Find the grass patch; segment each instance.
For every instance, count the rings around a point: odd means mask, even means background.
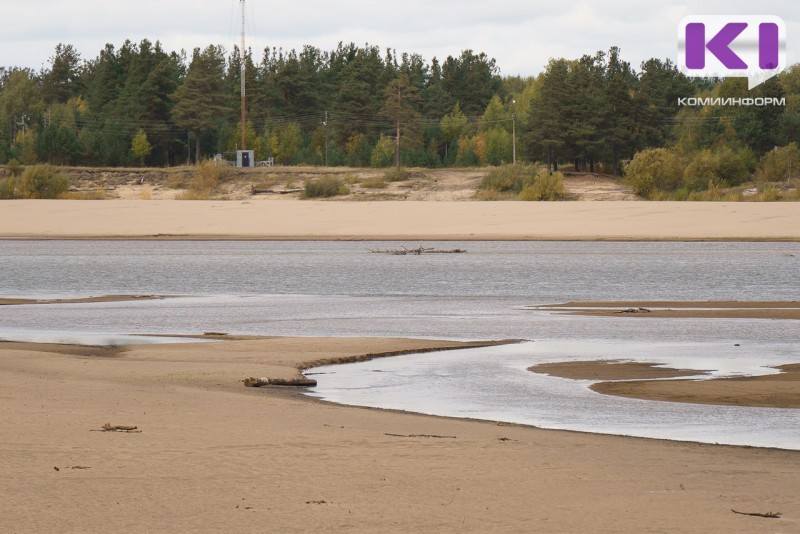
[[[217,188],[228,176],[228,171],[227,166],[219,165],[212,160],[204,160],[193,168],[192,177],[187,190],[177,195],[174,199],[181,200],[209,200],[214,198]],[[183,177],[181,177],[181,184],[185,183]]]
[[[361,181],[362,187],[372,189],[383,189],[387,187],[389,182],[387,180],[384,176],[377,176],[373,177],[367,178]]]
[[[511,192],[502,192],[494,190],[488,189],[478,189],[473,198],[480,201],[499,201],[512,200],[517,197]]]

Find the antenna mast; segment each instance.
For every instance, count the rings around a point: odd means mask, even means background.
[[[246,73],[245,56],[245,0],[240,0],[241,10],[241,39],[240,60],[241,96],[241,121],[242,125],[241,136],[241,150],[246,150],[246,84],[245,77]]]

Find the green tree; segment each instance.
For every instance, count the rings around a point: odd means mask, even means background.
[[[181,85],[177,89],[173,96],[175,103],[172,113],[173,120],[181,127],[194,133],[195,139],[195,161],[199,162],[201,158],[201,134],[205,131],[212,130],[219,125],[226,110],[224,106],[223,82],[225,62],[222,48],[218,46],[210,46],[201,52],[199,48],[194,49],[193,58],[186,76]]]
[[[152,147],[148,139],[147,132],[143,129],[139,129],[133,138],[131,148],[133,153],[139,160],[140,166],[144,166],[144,161],[150,154],[152,150]]]
[[[400,167],[400,152],[402,129],[403,125],[406,131],[412,131],[413,126],[419,119],[420,115],[414,106],[419,100],[419,92],[417,87],[411,84],[407,74],[401,74],[390,82],[384,91],[385,100],[381,113],[392,119],[396,127],[395,150],[395,166]],[[406,133],[406,138],[413,137]]]
[[[44,100],[47,104],[64,103],[80,94],[82,87],[80,55],[72,45],[60,43],[56,47],[54,55],[50,59],[51,68],[44,72],[42,78],[42,92]]]
[[[459,138],[466,134],[469,127],[469,121],[462,111],[459,103],[457,102],[450,113],[444,116],[440,122],[440,130],[442,137],[445,142],[445,159],[447,160],[449,153],[449,149],[450,145],[456,143]]]

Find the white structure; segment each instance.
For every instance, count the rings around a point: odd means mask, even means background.
[[[255,167],[254,151],[252,150],[237,150],[237,156],[236,167]]]

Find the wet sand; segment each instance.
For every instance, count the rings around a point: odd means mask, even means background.
[[[788,532],[800,530],[800,452],[694,444],[535,429],[522,426],[443,418],[326,404],[284,388],[245,388],[241,381],[248,376],[299,377],[299,369],[319,362],[360,358],[366,355],[460,345],[429,340],[272,338],[196,344],[148,345],[109,349],[11,343],[0,344],[0,489],[0,517],[5,530],[21,532],[112,532],[116,531],[359,532]],[[730,511],[783,513],[779,520],[737,515]],[[137,426],[133,433],[97,431],[103,424]]]
[[[0,298],[0,306],[7,305],[31,305],[54,304],[71,304],[132,301],[137,300],[154,300],[163,298],[164,297],[153,295],[104,295],[102,296],[66,299],[38,299],[16,298]]]
[[[474,240],[765,240],[800,241],[800,211],[796,202],[771,203],[586,201],[562,202],[378,201],[368,202],[340,201],[227,201],[113,200],[103,201],[41,200],[8,200],[0,211],[0,238],[149,239],[235,239]]]
[[[752,377],[740,377],[705,380],[651,380],[657,379],[704,375],[703,371],[673,369],[640,362],[592,361],[552,362],[531,367],[528,371],[577,380],[600,380],[590,388],[600,393],[625,397],[660,401],[741,406],[783,408],[800,408],[800,364],[780,366],[780,374]]]
[[[550,311],[573,315],[621,317],[660,318],[738,318],[761,319],[785,319],[800,320],[800,302],[796,301],[583,301],[558,304],[550,304],[530,307],[531,310]]]

